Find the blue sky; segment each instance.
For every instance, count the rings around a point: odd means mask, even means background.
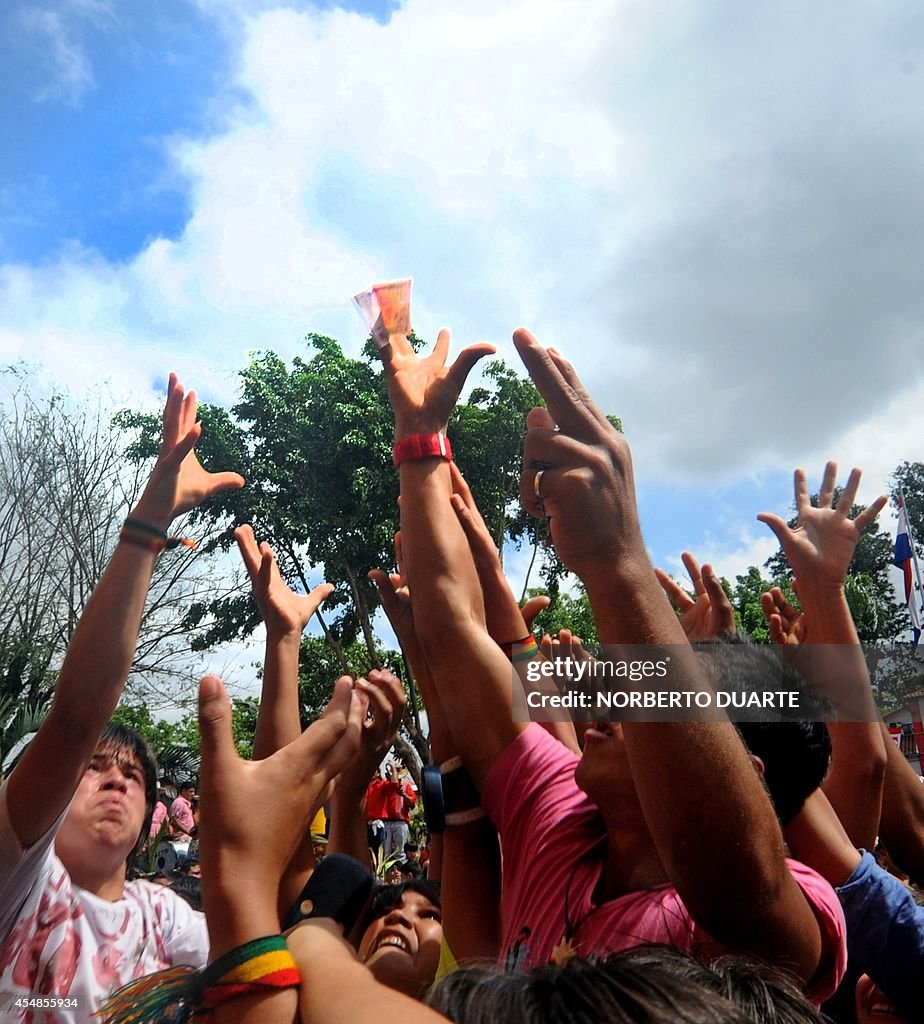
[[[729,0],[474,1],[464,7],[446,0],[344,5],[258,0],[162,0],[141,5],[110,0],[12,0],[0,8],[0,125],[8,142],[0,152],[0,362],[29,358],[78,393],[105,378],[118,401],[157,405],[166,370],[174,367],[208,399],[233,401],[236,372],[256,347],[296,354],[307,331],[330,333],[357,352],[365,332],[348,298],[374,279],[415,275],[415,328],[426,337],[448,322],[460,340],[492,340],[513,363],[510,333],[521,322],[568,354],[606,410],[621,414],[633,446],[646,536],[656,561],[673,570],[686,546],[730,576],[772,553],[774,540],[753,518],[761,510],[787,511],[796,464],[817,478],[827,456],[867,470],[861,498],[871,501],[901,459],[923,460],[924,172],[924,12],[915,3],[742,6]]]

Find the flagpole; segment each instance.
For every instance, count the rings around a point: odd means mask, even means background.
[[[899,487],[899,495],[901,506],[905,514],[905,526],[908,534],[909,544],[911,549],[912,557],[914,584],[912,588],[912,597],[916,600],[917,604],[918,618],[921,619],[921,613],[922,609],[921,600],[922,591],[921,584],[921,571],[914,539],[911,529],[904,497],[903,490]]]

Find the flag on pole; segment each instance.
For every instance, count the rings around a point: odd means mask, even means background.
[[[913,637],[913,646],[917,646],[922,630],[920,607],[920,596],[917,592],[914,584],[913,559],[913,553],[910,535],[904,503],[900,501],[896,538],[893,559],[893,564],[903,571],[904,577],[905,598],[911,618]]]

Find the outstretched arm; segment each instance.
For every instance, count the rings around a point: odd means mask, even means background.
[[[624,722],[622,732],[636,790],[648,826],[665,869],[697,923],[725,945],[789,965],[807,980],[816,972],[821,954],[821,936],[814,913],[786,867],[781,834],[773,810],[734,727],[727,721],[688,721],[665,723]],[[563,563],[583,579],[603,643],[671,644],[671,668],[664,689],[709,691],[679,621],[665,598],[646,553],[636,506],[632,463],[628,445],[592,402],[572,367],[556,351],[544,349],[528,331],[520,330],[513,335],[516,346],[548,408],[530,412],[520,499],[528,510],[550,518],[553,541]],[[535,473],[542,469],[541,488],[536,488]],[[660,769],[665,760],[673,766],[670,774]]]
[[[207,676],[201,683],[199,719],[202,742],[202,800],[201,854],[203,865],[203,902],[212,942],[212,960],[248,942],[281,932],[278,905],[280,881],[332,778],[356,753],[367,705],[364,695],[345,677],[336,682],[333,696],[323,716],[292,742],[260,762],[241,761],[233,746],[230,702],[219,679]],[[222,1024],[246,1021],[288,1024],[295,1018],[299,992],[294,987],[236,999],[218,1010],[215,1019]]]
[[[272,550],[265,541],[258,546],[252,528],[245,524],[234,531],[241,556],[250,577],[254,595],[266,628],[266,643],[261,698],[254,740],[254,758],[262,759],[293,740],[301,733],[299,701],[299,655],[302,633],[322,602],[333,590],[332,584],[324,583],[303,595],[291,590],[282,578]]]
[[[875,519],[887,499],[882,496],[851,521],[849,516],[861,478],[860,469],[853,469],[838,502],[834,501],[838,465],[829,461],[825,469],[817,507],[812,505],[804,471],[796,469],[794,483],[798,520],[794,530],[779,516],[765,513],[757,517],[774,531],[793,570],[805,617],[800,621],[791,619],[789,605],[775,606],[774,593],[762,599],[774,637],[782,635],[784,620],[794,624],[787,634],[791,639],[798,626],[804,642],[811,643],[810,682],[833,700],[840,716],[827,723],[832,745],[832,765],[823,787],[854,845],[871,850],[878,831],[886,757],[880,726],[880,716],[873,700],[868,671],[844,591],[846,573],[863,530]]]
[[[444,833],[434,837],[437,865],[430,879],[440,882],[444,938],[455,959],[460,962],[492,961],[496,959],[500,946],[500,923],[499,918],[501,870],[498,836],[493,823],[487,816],[459,824],[448,824]],[[438,765],[445,764],[457,755],[433,675],[424,657],[417,636],[409,594],[401,575],[376,571],[371,575],[380,593],[383,607],[407,655],[426,707],[430,731],[431,761]],[[450,813],[477,808],[478,798],[464,768],[456,769],[444,792],[468,793],[468,807],[447,807]],[[400,533],[396,541],[399,569],[404,565]],[[472,877],[478,878],[478,886],[471,886]]]
[[[512,675],[509,662],[486,631],[481,589],[466,537],[451,505],[452,485],[449,463],[438,455],[404,461],[401,466],[401,528],[406,571],[411,593],[415,626],[422,651],[434,678],[454,742],[478,788],[496,757],[523,728],[511,721],[510,704]],[[419,359],[405,339],[394,335],[382,353],[389,392],[396,419],[396,442],[418,435],[443,433],[468,371],[491,346],[475,346],[463,351],[452,366],[445,366],[449,345],[449,331],[441,331],[433,354]]]
[[[23,847],[31,846],[50,828],[71,800],[105,726],[117,704],[132,663],[144,605],[157,555],[154,551],[122,538],[83,612],[70,643],[58,677],[53,704],[44,722],[7,783],[7,798],[11,822]],[[186,393],[174,374],[170,375],[163,419],[163,439],[158,457],[140,500],[130,514],[131,519],[166,534],[173,519],[223,489],[241,487],[245,481],[237,473],[206,473],[193,452],[202,428],[196,421],[196,392]],[[151,540],[153,533],[134,532],[135,540]]]

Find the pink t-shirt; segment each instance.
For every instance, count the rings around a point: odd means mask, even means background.
[[[160,831],[161,827],[168,817],[168,812],[165,804],[161,801],[157,801],[153,812],[149,835],[151,839],[155,838]]]
[[[191,836],[195,829],[195,820],[193,815],[191,802],[182,796],[177,796],[172,803],[170,809],[170,820],[175,823],[177,830],[186,835]]]
[[[613,952],[648,943],[667,944],[691,953],[716,949],[716,943],[695,924],[673,886],[666,884],[595,905],[591,896],[603,872],[606,830],[597,806],[578,787],[573,777],[579,758],[537,725],[532,723],[493,763],[482,789],[482,804],[500,832],[504,862],[502,905],[503,940],[499,965],[517,969],[548,961],[555,946],[564,939],[566,894],[569,920],[575,925],[571,945],[581,954]],[[811,998],[821,1002],[833,993],[846,967],[845,923],[838,898],[826,880],[804,865],[790,859],[787,863],[820,922],[824,945],[819,972],[811,988]]]

